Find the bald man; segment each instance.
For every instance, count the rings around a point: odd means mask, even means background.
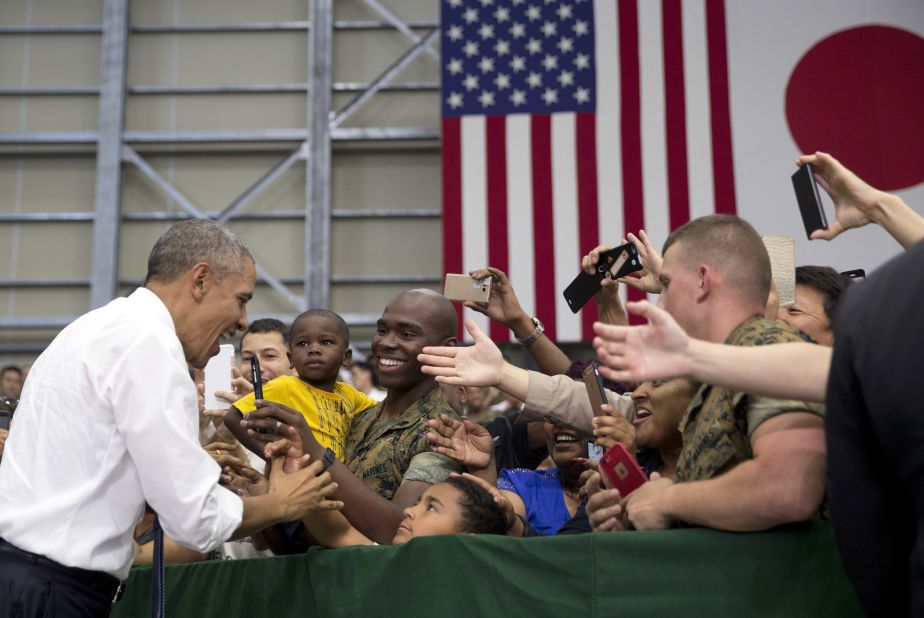
[[[452,303],[440,294],[426,289],[416,289],[401,293],[388,304],[379,320],[371,345],[372,359],[378,372],[380,385],[387,390],[387,397],[377,405],[357,415],[347,438],[345,461],[341,463],[328,456],[329,471],[340,487],[335,498],[344,502],[343,513],[355,528],[379,543],[390,542],[403,518],[403,509],[416,503],[428,486],[446,480],[452,472],[464,472],[457,462],[431,451],[427,441],[425,420],[445,414],[455,418],[459,417],[444,399],[435,378],[422,373],[417,357],[425,346],[454,346],[456,342],[457,318]],[[255,435],[260,440],[272,439],[277,420],[297,429],[305,451],[315,461],[324,459],[327,454],[301,420],[301,415],[277,404],[268,403],[248,416],[247,426],[269,433]]]

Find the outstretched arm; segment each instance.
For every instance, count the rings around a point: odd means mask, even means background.
[[[613,380],[632,381],[684,377],[710,384],[774,398],[824,402],[831,355],[831,348],[807,343],[785,343],[755,347],[742,347],[711,343],[689,338],[669,314],[645,301],[627,304],[629,311],[648,318],[648,325],[619,327],[597,323],[594,328],[598,334],[593,343],[602,362],[601,373]]]
[[[924,238],[924,218],[904,203],[900,197],[873,188],[845,167],[836,159],[827,153],[818,152],[810,155],[804,155],[797,160],[797,165],[811,164],[817,181],[834,201],[836,218],[827,229],[817,230],[811,234],[812,239],[831,240],[848,229],[859,227],[872,222],[880,225],[905,248]]]

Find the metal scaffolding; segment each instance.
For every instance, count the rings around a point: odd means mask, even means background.
[[[395,218],[439,218],[440,209],[393,210],[334,210],[331,198],[331,151],[337,142],[414,142],[438,149],[439,131],[432,127],[345,127],[341,125],[379,92],[431,92],[439,90],[438,82],[394,82],[396,76],[422,54],[439,61],[434,45],[439,30],[437,21],[403,21],[377,0],[357,0],[380,16],[380,20],[334,20],[333,0],[311,0],[306,8],[307,21],[218,24],[131,25],[129,21],[128,0],[104,0],[101,24],[46,26],[0,26],[0,35],[100,34],[101,38],[100,86],[96,87],[38,87],[0,88],[0,97],[83,95],[98,96],[98,131],[49,131],[0,133],[0,147],[13,148],[18,157],[34,148],[81,147],[95,151],[96,163],[94,211],[90,212],[0,213],[0,223],[93,222],[93,246],[90,278],[0,280],[0,289],[49,287],[90,288],[90,306],[98,307],[116,296],[120,286],[141,283],[118,278],[120,224],[129,221],[175,221],[190,217],[207,218],[226,223],[232,220],[303,220],[305,224],[304,272],[302,279],[278,277],[257,263],[258,280],[278,293],[291,306],[291,313],[275,316],[287,320],[308,307],[328,307],[331,285],[363,283],[433,284],[436,278],[419,276],[338,276],[331,273],[330,245],[332,219]],[[201,33],[205,32],[304,32],[308,39],[308,72],[305,83],[172,86],[148,85],[125,86],[129,38],[138,33]],[[232,95],[253,93],[304,93],[308,102],[305,128],[233,130],[135,131],[123,128],[127,95]],[[219,212],[204,211],[159,173],[136,149],[143,145],[184,145],[222,144],[226,153],[256,144],[284,153],[280,160]],[[370,82],[333,82],[333,38],[336,30],[394,30],[405,38],[411,47]],[[305,209],[276,212],[242,212],[243,208],[294,165],[305,162]],[[135,167],[157,190],[177,203],[183,212],[161,211],[123,214],[120,205],[123,164]],[[49,317],[14,316],[0,317],[1,329],[59,329],[78,316],[65,315]],[[374,325],[378,314],[353,313],[344,316],[349,324]],[[332,93],[356,93],[340,110],[332,107]],[[0,352],[21,351],[30,346],[19,343],[0,345]],[[303,293],[295,294],[290,286],[303,285]]]

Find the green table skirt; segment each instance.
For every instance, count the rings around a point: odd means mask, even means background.
[[[815,523],[766,533],[727,533],[701,529],[595,534],[526,539],[463,535],[421,538],[397,547],[358,547],[335,550],[314,549],[305,555],[233,561],[217,561],[167,567],[167,617],[308,616],[435,616],[584,617],[609,616],[654,618],[660,616],[835,616],[839,618],[863,615],[841,565],[829,523]],[[150,567],[137,567],[131,572],[123,599],[113,607],[114,617],[151,616]]]

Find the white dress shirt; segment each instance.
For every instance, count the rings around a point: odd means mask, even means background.
[[[118,299],[79,318],[59,334],[33,366],[0,461],[0,536],[19,548],[48,557],[64,565],[105,572],[125,580],[134,557],[132,534],[142,515],[145,500],[157,513],[167,536],[202,553],[219,547],[240,525],[244,508],[240,498],[217,484],[221,469],[198,444],[197,395],[169,312],[158,296],[142,287],[127,298]]]

